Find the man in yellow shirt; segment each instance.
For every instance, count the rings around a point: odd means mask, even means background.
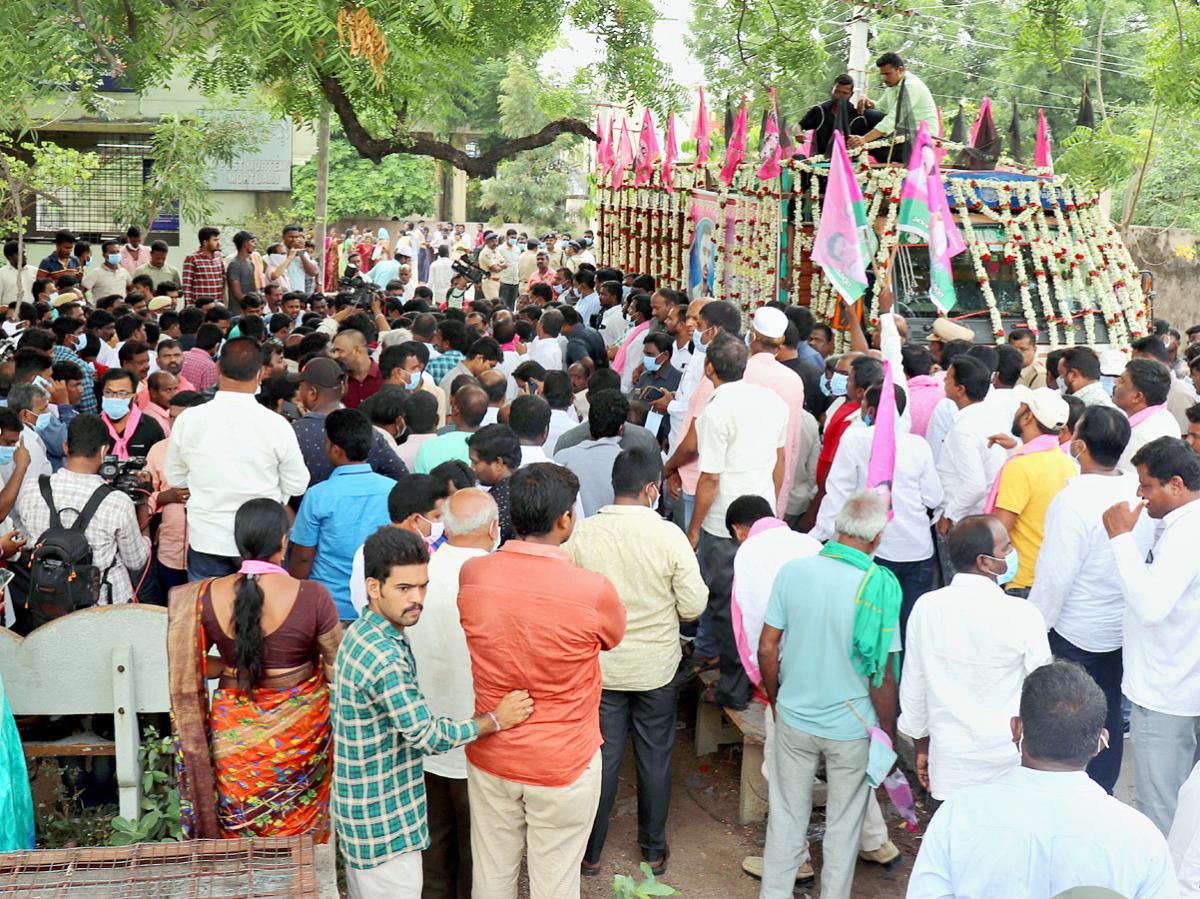
[[[1057,392],[1046,388],[1030,389],[1019,384],[1014,390],[1020,400],[1013,421],[1012,434],[1021,439],[1024,445],[1003,465],[997,480],[993,513],[1007,528],[1018,557],[1017,575],[1006,585],[1007,592],[1026,597],[1033,583],[1035,567],[1043,536],[1046,513],[1052,500],[1078,472],[1077,464],[1063,451],[1058,441],[1058,434],[1069,418],[1069,406]]]

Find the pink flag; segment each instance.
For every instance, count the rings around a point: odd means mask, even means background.
[[[620,141],[616,151],[612,175],[612,189],[619,189],[624,186],[624,177],[626,169],[635,159],[626,124],[622,120]]]
[[[878,493],[888,502],[888,522],[894,518],[892,495],[896,461],[896,409],[893,376],[890,363],[883,361],[884,378],[874,421],[874,431],[870,456],[868,463],[866,487]]]
[[[610,115],[607,125],[604,149],[605,153],[604,168],[602,173],[602,177],[611,173],[616,161],[615,145],[614,140],[614,129],[613,116]]]
[[[1051,136],[1043,109],[1039,109],[1039,119],[1035,152],[1035,168],[1046,169],[1053,175],[1053,166],[1051,150]]]
[[[727,142],[724,165],[718,175],[727,186],[731,184],[736,174],[738,167],[745,157],[748,127],[747,122],[747,102],[743,98],[743,104],[736,118],[731,134],[726,136]]]
[[[708,162],[711,143],[709,122],[705,102],[703,89],[701,86],[699,94],[699,105],[696,122],[692,132],[691,137],[697,141],[697,155],[696,166],[702,166]]]
[[[639,145],[636,166],[635,186],[640,186],[650,182],[653,172],[654,164],[659,155],[659,151],[653,117],[650,109],[646,108],[639,137]]]
[[[779,177],[781,173],[782,150],[779,131],[777,109],[775,99],[775,90],[772,86],[770,90],[771,98],[771,106],[768,112],[762,142],[762,150],[761,154],[762,164],[756,176],[761,180],[772,180]]]
[[[825,200],[811,255],[812,260],[820,266],[841,297],[851,304],[859,300],[866,289],[870,252],[867,242],[868,225],[863,196],[846,151],[844,137],[840,130],[835,129]]]
[[[675,134],[675,119],[674,110],[668,114],[666,136],[666,143],[663,153],[662,180],[664,185],[669,192],[674,191],[673,178],[673,167],[678,155],[678,149]]]
[[[812,150],[814,138],[814,130],[809,130],[804,133],[804,140],[797,146],[796,155],[802,158],[810,158],[812,154]]]
[[[981,105],[979,113],[975,122],[972,127],[970,138],[970,147],[979,148],[977,140],[985,122],[991,122],[991,102],[990,97],[985,97]],[[991,138],[985,136],[990,142]]]
[[[602,178],[606,172],[609,165],[608,155],[610,150],[611,132],[611,127],[607,135],[603,127],[599,111],[598,111],[596,133],[600,138],[597,150],[596,159],[596,172],[598,177]]]

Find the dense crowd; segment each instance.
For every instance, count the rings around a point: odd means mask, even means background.
[[[5,625],[23,633],[86,605],[134,601],[168,604],[172,709],[185,828],[191,838],[336,832],[351,896],[515,898],[523,858],[534,898],[570,899],[601,866],[627,738],[636,756],[639,852],[657,874],[667,871],[671,767],[681,682],[701,678],[705,700],[738,710],[765,701],[769,817],[764,855],[743,861],[766,899],[785,899],[815,875],[806,840],[818,774],[827,785],[820,896],[850,897],[856,863],[897,863],[877,787],[908,815],[896,751],[911,742],[916,776],[935,808],[913,868],[908,896],[1053,896],[1073,886],[1102,886],[1128,898],[1200,895],[1200,774],[1193,774],[1200,720],[1200,563],[1190,557],[1200,530],[1200,325],[1183,336],[1163,322],[1128,351],[1077,346],[1040,355],[1034,331],[1014,329],[1000,346],[975,344],[972,330],[943,317],[919,343],[884,294],[878,326],[835,333],[803,307],[770,302],[750,312],[604,265],[592,232],[535,236],[450,224],[398,223],[331,235],[320,254],[297,225],[268,247],[243,230],[227,256],[217,229],[203,228],[179,271],[135,228],[91,251],[66,232],[36,267],[6,245],[0,300],[9,309],[0,356],[0,515],[7,516]],[[1112,798],[1128,733],[1137,810]],[[889,490],[873,486],[881,433],[895,438]],[[30,841],[14,823],[5,834],[12,849]]]

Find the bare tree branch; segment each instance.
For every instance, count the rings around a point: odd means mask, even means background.
[[[414,134],[405,138],[373,138],[359,120],[351,102],[341,85],[335,78],[325,77],[321,81],[324,94],[342,125],[347,141],[364,156],[377,163],[385,156],[396,154],[420,155],[440,160],[462,170],[472,177],[486,178],[494,176],[499,163],[520,153],[549,145],[562,134],[574,134],[599,142],[600,138],[587,123],[579,119],[563,118],[549,123],[535,133],[506,140],[481,155],[473,157],[451,143],[423,135]]]

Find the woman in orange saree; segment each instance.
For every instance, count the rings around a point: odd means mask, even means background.
[[[319,841],[327,839],[332,740],[327,675],[342,635],[332,596],[318,583],[292,579],[281,566],[289,524],[285,509],[274,500],[256,499],[240,507],[235,520],[235,538],[243,561],[238,574],[177,587],[170,595],[168,644],[173,727],[177,751],[180,799],[185,834],[190,838],[281,836],[310,833]],[[209,704],[207,679],[220,678]]]

